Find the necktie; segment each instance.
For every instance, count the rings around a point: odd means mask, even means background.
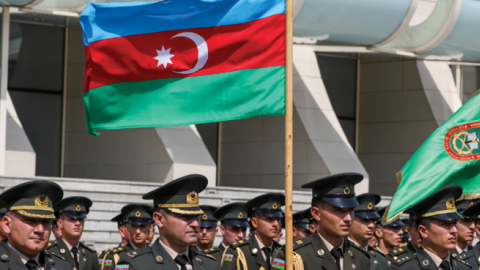
[[[35,260],[28,260],[25,265],[26,265],[26,267],[30,270],[36,270],[37,268],[37,264]]]
[[[78,248],[76,247],[72,247],[71,252],[73,253],[73,257],[76,264],[76,269],[79,270],[78,255]]]
[[[450,270],[450,265],[448,261],[444,260],[443,260],[440,265],[443,269],[444,270]]]
[[[181,266],[181,270],[186,270],[187,268],[186,269],[187,258],[185,254],[180,254],[182,255],[177,255],[177,258],[176,256],[175,260],[177,263],[177,264]]]
[[[263,247],[262,249],[265,255],[267,264],[268,266],[267,270],[270,270],[271,268],[271,252],[270,248],[267,247]]]
[[[342,255],[342,252],[340,248],[335,248],[331,250],[331,253],[334,258],[335,258],[336,262],[336,263],[338,270],[341,270],[340,265],[340,259]]]

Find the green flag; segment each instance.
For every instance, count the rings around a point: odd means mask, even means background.
[[[433,132],[397,174],[398,188],[383,218],[383,224],[390,223],[401,216],[404,210],[414,205],[435,191],[445,186],[454,184],[462,186],[463,192],[461,199],[467,199],[480,198],[480,97],[478,93],[465,104],[443,124]]]

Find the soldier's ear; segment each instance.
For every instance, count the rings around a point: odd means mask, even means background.
[[[316,220],[319,221],[321,220],[321,216],[320,209],[318,207],[314,206],[310,209],[312,217]]]
[[[479,236],[480,236],[480,224],[475,224],[476,235]]]
[[[165,225],[166,217],[159,212],[154,212],[153,215],[153,219],[156,224],[159,228],[159,231]]]

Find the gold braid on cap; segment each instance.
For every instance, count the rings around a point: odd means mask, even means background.
[[[195,211],[188,210],[184,210],[176,208],[168,208],[168,210],[174,213],[181,214],[189,214],[193,215],[193,214],[197,215],[204,214],[203,210],[193,210]]]
[[[183,207],[197,207],[199,206],[198,202],[197,204],[158,204],[157,207],[160,208],[165,208],[176,207],[174,208]]]
[[[34,210],[47,211],[53,213],[55,213],[54,212],[53,208],[45,206],[14,206],[10,208],[10,211],[27,210]]]
[[[458,211],[455,209],[451,209],[447,210],[449,209],[445,210],[437,211],[434,212],[423,214],[422,217],[427,217],[443,214],[450,213],[454,213]]]
[[[37,214],[29,213],[23,210],[15,210],[20,214],[29,217],[35,218],[50,219],[54,219],[56,218],[54,214],[48,215]]]

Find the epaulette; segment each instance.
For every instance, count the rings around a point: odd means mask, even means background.
[[[365,248],[361,246],[357,243],[349,240],[347,240],[349,244],[349,246],[350,246],[362,252],[368,256],[372,255],[370,254],[372,253],[367,252],[369,251],[365,249]]]
[[[132,258],[134,258],[144,254],[150,253],[151,251],[151,249],[149,248],[139,248],[141,249],[134,250],[126,253],[126,255]],[[158,261],[158,258],[157,259]]]
[[[407,248],[405,247],[400,247],[393,249],[389,251],[388,255],[389,255],[393,258],[395,256],[397,257],[402,254],[407,252]]]
[[[116,254],[127,251],[123,248],[121,247],[117,247],[119,248],[116,248],[110,251],[111,254]]]
[[[307,238],[303,238],[301,239],[295,240],[293,244],[293,250],[295,250],[299,248],[307,245],[311,243],[311,241]]]
[[[212,256],[212,255],[199,252],[198,254],[197,252],[198,256],[206,257],[210,259],[214,259],[212,260],[216,261],[215,257]],[[201,259],[197,257],[194,259],[197,260],[199,262],[201,262]]]
[[[55,246],[57,246],[57,241],[50,241],[45,249],[47,250]]]
[[[80,245],[84,248],[85,248],[90,251],[94,253],[96,253],[96,250],[95,250],[80,242]]]
[[[402,256],[398,257],[391,262],[399,266],[405,263],[406,262],[416,258],[416,253],[414,254],[406,254]]]
[[[472,254],[472,250],[468,250],[470,251],[465,252],[460,255],[456,254],[458,253],[453,253],[452,256],[457,259],[462,260],[468,257]]]
[[[45,250],[45,254],[46,254],[57,257],[65,261],[66,259],[63,257],[53,252],[52,252]]]
[[[462,256],[452,256],[456,261],[460,262],[469,266],[470,266],[468,262],[465,261],[460,258]]]
[[[203,250],[203,253],[208,254],[209,254],[220,251],[219,249],[215,247],[216,248],[212,248]]]
[[[230,248],[231,246],[233,249],[237,249],[236,248],[244,245],[248,245],[250,243],[246,240],[240,240],[236,242],[230,244]]]

